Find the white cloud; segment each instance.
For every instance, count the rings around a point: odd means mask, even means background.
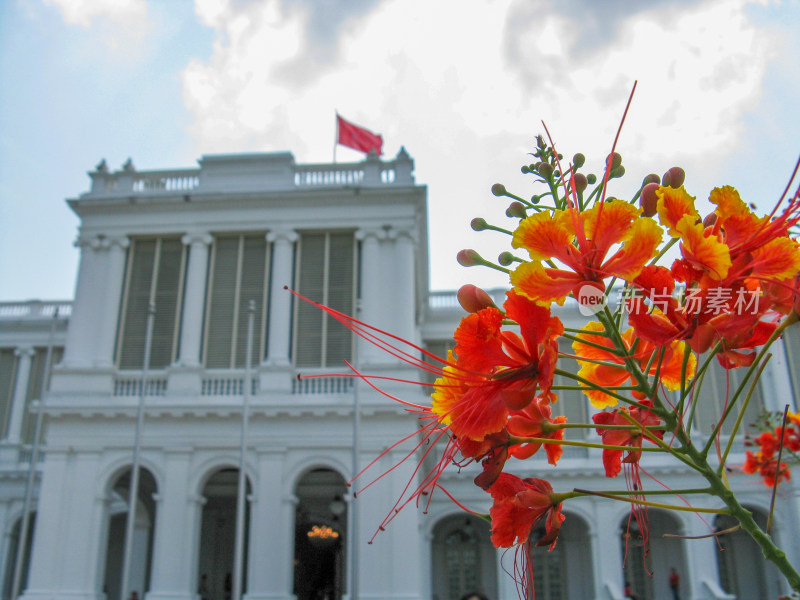
[[[106,46],[112,50],[132,54],[136,53],[137,47],[144,39],[151,29],[151,25],[148,19],[148,9],[147,0],[43,0],[48,5],[55,5],[68,25],[77,26],[87,30],[97,30]]]
[[[433,265],[434,279],[444,286],[458,285],[447,272],[457,248],[476,242],[462,215],[502,214],[502,206],[487,207],[489,185],[498,179],[518,186],[517,171],[544,119],[565,155],[582,150],[596,167],[608,152],[633,81],[640,83],[619,145],[633,186],[650,170],[662,171],[678,162],[702,165],[707,175],[741,142],[743,114],[758,101],[764,72],[775,51],[769,31],[756,27],[747,16],[745,0],[699,0],[678,8],[657,2],[631,16],[617,19],[605,38],[594,30],[588,47],[588,24],[576,16],[554,13],[545,2],[533,7],[523,0],[497,0],[465,4],[455,1],[387,0],[338,23],[337,44],[325,45],[312,34],[308,10],[302,2],[282,3],[276,0],[238,4],[224,0],[196,0],[196,11],[204,23],[217,29],[217,41],[210,62],[194,61],[183,72],[184,102],[194,118],[190,129],[201,151],[292,150],[300,161],[324,161],[330,158],[334,128],[333,110],[384,135],[390,155],[403,143],[416,160],[418,181],[430,184],[432,255],[447,255],[447,266]]]

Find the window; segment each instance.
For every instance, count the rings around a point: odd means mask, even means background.
[[[295,280],[298,292],[308,298],[352,316],[355,312],[356,272],[356,262],[357,258],[355,238],[352,232],[342,233],[305,233],[301,235]],[[343,361],[352,359],[353,333],[317,308],[300,300],[295,303],[294,342],[293,347],[295,364],[300,367],[323,367],[342,366]]]
[[[788,327],[784,333],[783,338],[787,361],[788,368],[790,375],[795,405],[790,409],[797,410],[800,402],[800,325],[795,325]]]
[[[0,440],[6,437],[12,409],[17,363],[17,358],[14,353],[14,348],[4,348],[0,350]]]
[[[180,238],[159,237],[133,240],[129,250],[117,349],[117,362],[120,369],[142,369],[149,303],[155,302],[155,314],[149,367],[155,369],[163,368],[174,362],[176,356],[185,271],[186,253]]]
[[[694,427],[705,434],[710,434],[732,399],[735,392],[749,369],[743,367],[727,370],[723,368],[715,358],[709,368],[702,382],[699,397],[693,398],[697,405],[695,409]],[[764,403],[760,387],[757,385],[751,398],[743,419],[739,434],[758,418],[764,408]],[[733,408],[734,412],[726,421],[722,429],[723,435],[729,434],[736,420],[735,412],[739,409]],[[752,381],[752,376],[737,400],[737,407],[742,405]],[[698,369],[703,363],[708,355],[702,355],[698,361]]]
[[[249,309],[250,300],[255,301],[252,365],[258,364],[265,353],[266,287],[268,283],[267,269],[269,264],[267,244],[264,233],[246,235],[222,236],[215,238],[210,263],[203,356],[204,365],[209,368],[241,368],[245,367]]]
[[[36,414],[27,410],[33,400],[41,400],[44,391],[43,387],[45,379],[45,374],[47,347],[37,347],[31,361],[31,367],[26,396],[26,407],[24,413],[22,425],[21,438],[22,442],[26,444],[32,444],[35,430]],[[63,347],[54,347],[51,359],[51,365],[58,364],[63,356]]]

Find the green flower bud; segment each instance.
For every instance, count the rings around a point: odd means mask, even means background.
[[[577,153],[573,156],[572,163],[575,168],[579,168],[583,166],[585,162],[585,156],[581,153]]]
[[[473,249],[465,249],[458,252],[457,257],[457,262],[464,267],[468,267],[482,265],[484,262],[483,258]]]
[[[657,174],[649,174],[643,179],[642,183],[642,187],[643,187],[650,183],[660,183],[661,179]]]
[[[526,218],[527,214],[525,208],[523,204],[515,201],[510,204],[506,210],[506,216],[511,217]]]
[[[525,174],[529,173],[529,168],[526,164],[521,167],[521,171],[524,175]]]
[[[606,157],[606,166],[610,157],[611,161],[611,169],[612,171],[618,167],[622,165],[622,158],[620,154],[615,152]]]
[[[536,195],[533,195],[530,200],[531,203],[535,205],[536,204],[538,204],[540,200],[540,196]]]
[[[593,185],[597,182],[597,178],[595,174],[591,174],[587,175],[587,181],[589,185]]]
[[[619,166],[612,168],[611,173],[610,171],[609,177],[610,179],[623,177],[622,176],[625,174],[625,170],[624,166],[620,165]]]
[[[580,194],[586,189],[588,185],[588,181],[586,176],[582,173],[578,173],[573,176],[574,187],[576,191]]]
[[[508,251],[504,251],[498,256],[498,260],[499,264],[503,266],[507,266],[511,265],[514,261],[514,257],[512,253]]]
[[[503,184],[497,183],[491,187],[491,191],[493,195],[498,197],[500,196],[504,196],[506,193],[506,189]]]
[[[537,163],[537,171],[541,176],[545,178],[549,178],[553,173],[553,168],[550,164],[543,162]]]
[[[471,228],[475,231],[482,231],[488,228],[487,222],[482,218],[475,218],[471,220]]]

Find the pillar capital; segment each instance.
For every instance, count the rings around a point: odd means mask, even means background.
[[[181,241],[184,245],[204,244],[202,245],[209,246],[213,241],[213,237],[207,232],[188,232],[182,236]]]
[[[298,236],[297,232],[291,229],[277,229],[268,232],[265,237],[269,243],[274,243],[280,241],[291,243],[297,242],[299,236]]]
[[[413,242],[417,242],[417,237],[416,233],[413,229],[409,228],[402,228],[390,227],[387,232],[388,238],[392,240],[397,240],[402,239],[409,240]]]
[[[373,227],[371,228],[362,228],[356,231],[355,236],[357,240],[362,241],[366,240],[369,238],[373,238],[377,240],[381,240],[386,239],[387,235],[387,230],[382,227]]]
[[[33,357],[35,353],[35,349],[31,346],[24,345],[26,346],[19,346],[14,349],[14,355],[18,357]]]

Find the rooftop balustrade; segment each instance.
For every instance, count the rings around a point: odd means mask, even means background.
[[[402,147],[394,159],[382,160],[372,152],[362,162],[348,163],[296,164],[292,154],[285,152],[221,155],[205,155],[199,160],[200,168],[145,171],[137,171],[130,158],[119,171],[110,172],[104,160],[89,174],[92,182],[90,191],[82,196],[183,194],[225,191],[281,190],[323,187],[383,186],[392,185],[414,185],[413,161]]]

